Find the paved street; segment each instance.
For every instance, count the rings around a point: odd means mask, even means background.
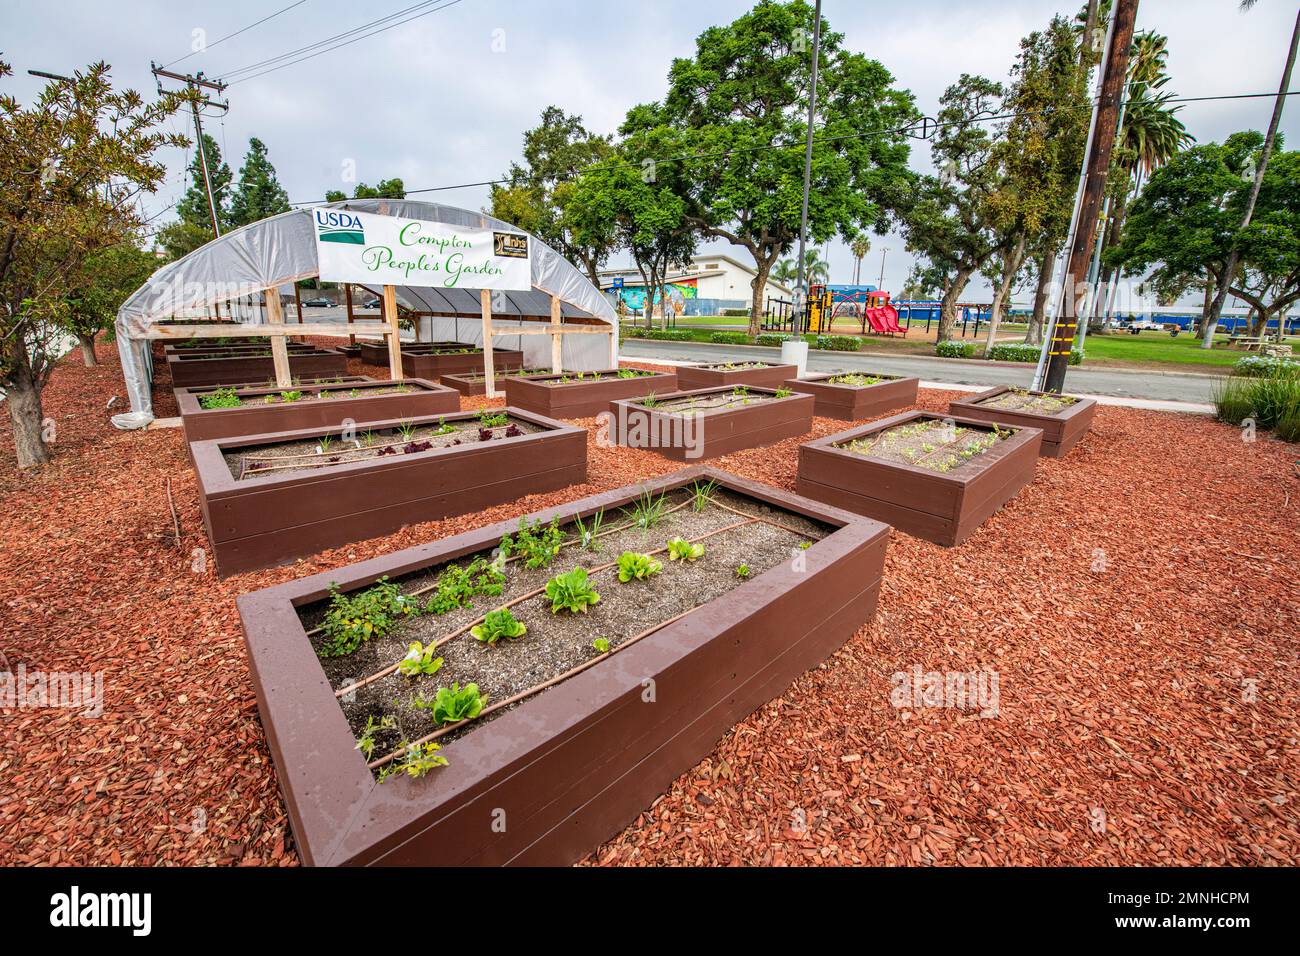
[[[1029,385],[1034,371],[1032,366],[921,356],[890,355],[881,353],[836,353],[824,351],[809,351],[809,371],[875,371],[888,374],[915,375],[926,381],[971,385]],[[1205,404],[1211,402],[1212,386],[1221,377],[1192,373],[1072,367],[1067,374],[1066,389],[1075,393]],[[655,360],[709,362],[779,358],[780,348],[654,341],[633,339],[619,342],[622,357]]]

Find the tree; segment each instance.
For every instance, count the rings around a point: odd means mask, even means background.
[[[50,453],[43,429],[42,390],[57,361],[59,342],[68,336],[69,307],[66,292],[91,256],[130,237],[144,225],[135,204],[141,192],[154,192],[165,180],[166,169],[154,156],[162,146],[186,146],[185,137],[154,130],[186,100],[169,94],[148,105],[134,90],[114,91],[107,64],[97,63],[68,79],[50,82],[27,109],[8,93],[0,97],[0,378],[12,424],[18,464],[22,469],[50,461]],[[0,78],[12,74],[9,65],[0,62]]]
[[[512,164],[505,184],[493,185],[491,194],[493,215],[526,230],[582,266],[593,283],[599,287],[599,270],[613,250],[612,234],[584,228],[582,232],[585,242],[577,242],[574,223],[567,213],[578,178],[584,170],[609,159],[613,152],[610,137],[596,135],[584,127],[580,116],[566,114],[558,107],[548,106],[542,112],[540,125],[524,133],[523,164]]]
[[[677,146],[677,134],[668,126],[650,123],[629,131],[608,162],[583,172],[566,201],[566,213],[575,243],[612,242],[630,253],[646,288],[645,313],[647,327],[651,327],[655,302],[663,303],[667,272],[674,267],[684,265],[695,254],[696,232],[686,217],[686,203],[671,171],[660,170],[664,175],[655,175],[653,162],[645,162]]]
[[[860,284],[861,280],[861,269],[862,261],[870,251],[871,245],[870,239],[864,236],[859,236],[850,243],[850,251],[854,258],[855,265],[854,272],[854,284]]]
[[[259,138],[252,137],[241,169],[237,188],[229,203],[228,216],[231,227],[246,225],[277,214],[289,211],[290,207],[287,193],[278,181],[274,167],[268,159],[266,146]]]
[[[397,177],[378,181],[374,187],[359,182],[354,189],[353,199],[372,199],[376,198],[405,199],[405,193],[403,180]]]
[[[1223,144],[1205,144],[1183,151],[1153,175],[1129,214],[1119,243],[1105,254],[1110,264],[1136,271],[1153,270],[1146,282],[1165,297],[1211,283],[1226,296],[1229,292],[1251,305],[1261,329],[1300,299],[1300,153],[1278,151],[1261,182],[1250,226],[1240,228],[1241,217],[1254,189],[1254,173],[1265,139],[1254,131],[1234,134]]]
[[[803,187],[803,157],[812,62],[813,7],[802,1],[763,0],[729,25],[708,28],[697,39],[694,57],[676,59],[669,70],[669,87],[659,119],[681,133],[682,154],[658,159],[660,171],[670,164],[678,169],[689,221],[706,237],[723,239],[748,251],[755,262],[749,332],[758,334],[764,291],[773,267],[798,238]],[[810,242],[820,245],[837,233],[847,242],[869,228],[883,233],[893,210],[900,206],[913,176],[907,168],[909,146],[904,130],[919,117],[910,92],[895,87],[893,77],[879,62],[843,48],[843,35],[833,32],[823,20],[808,227]]]
[[[124,241],[89,254],[80,268],[70,280],[67,295],[67,328],[78,338],[85,364],[89,367],[97,365],[94,349],[94,340],[97,334],[113,325],[118,309],[127,298],[148,280],[159,264],[157,257],[141,248],[133,241]]]
[[[950,340],[961,296],[970,280],[997,251],[998,241],[990,199],[1001,178],[994,154],[994,136],[986,124],[968,121],[981,114],[996,114],[1004,90],[1001,84],[983,77],[965,74],[944,92],[937,118],[939,129],[932,146],[932,156],[941,174],[922,177],[913,200],[904,216],[904,233],[909,250],[920,254],[949,278],[942,299],[937,341]]]
[[[787,286],[797,281],[798,271],[798,265],[794,258],[786,258],[777,262],[771,273],[771,278],[780,283]]]
[[[158,235],[158,242],[172,260],[183,257],[215,237],[211,210],[204,178],[202,159],[196,149],[189,165],[190,184],[176,207],[178,221],[163,228]],[[223,160],[217,142],[205,132],[203,140],[220,230],[224,233],[231,223],[226,206],[227,192],[233,178],[230,168]]]

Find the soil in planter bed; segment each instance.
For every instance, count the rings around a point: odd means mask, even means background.
[[[857,373],[843,373],[824,380],[814,380],[814,384],[826,384],[861,388],[897,379],[897,376]]]
[[[776,396],[764,393],[751,393],[746,390],[746,386],[737,386],[728,391],[712,395],[687,396],[664,401],[651,406],[644,406],[644,400],[638,404],[657,412],[686,415],[715,411],[723,411],[761,404],[777,400]]]
[[[335,399],[352,398],[366,398],[383,395],[401,393],[410,393],[418,390],[413,386],[387,386],[372,387],[350,386],[341,383],[337,389],[322,389],[317,392],[305,392],[298,398],[291,402],[283,400],[280,393],[266,395],[242,396],[240,405],[235,407],[254,407],[268,405],[295,405],[318,400],[331,401]],[[210,395],[222,389],[214,387],[202,395]],[[200,407],[205,408],[202,404],[202,396],[200,396]],[[294,391],[292,388],[284,391]]]
[[[1046,415],[1058,414],[1077,402],[1075,397],[1060,395],[1041,395],[1026,391],[1012,390],[977,403],[983,407]]]
[[[964,425],[952,426],[939,419],[921,419],[892,427],[861,439],[857,439],[836,446],[863,456],[895,463],[911,465],[939,472],[946,472],[959,465],[975,459],[1001,440],[1011,437],[1015,429],[990,427],[986,428]]]
[[[452,429],[442,434],[438,423],[425,423],[413,429],[408,439],[396,428],[372,430],[373,442],[366,445],[367,428],[357,427],[357,439],[360,445],[335,439],[330,448],[319,452],[319,439],[314,439],[232,448],[222,456],[236,479],[257,478],[268,474],[283,475],[368,459],[383,461],[391,456],[459,445],[477,444],[482,441],[481,432],[490,433],[493,440],[510,437],[507,433],[513,427],[524,435],[544,430],[533,423],[510,416],[506,425],[482,429],[478,418],[456,420],[445,423]]]
[[[421,695],[431,700],[439,687],[476,682],[489,707],[602,655],[591,646],[595,638],[607,638],[613,653],[630,638],[691,609],[700,606],[744,583],[734,571],[742,563],[748,564],[752,577],[791,559],[802,541],[815,541],[833,529],[806,518],[730,492],[714,490],[713,499],[752,515],[770,518],[798,531],[787,530],[756,522],[704,539],[705,554],[694,562],[669,561],[666,552],[654,556],[664,565],[659,574],[647,580],[620,583],[616,567],[592,573],[591,584],[602,599],[584,614],[552,613],[545,593],[524,600],[510,610],[529,629],[520,639],[501,638],[494,647],[478,641],[466,632],[437,649],[444,662],[438,673],[410,678],[395,672],[365,686],[340,704],[356,736],[363,734],[368,718],[396,717],[398,728],[377,733],[374,759],[389,753],[403,741],[414,741],[438,730],[428,711],[415,708],[412,702]],[[383,638],[369,642],[349,656],[320,659],[326,676],[337,691],[404,658],[410,643],[418,640],[426,647],[509,601],[544,585],[549,578],[581,566],[589,569],[615,561],[623,551],[650,551],[664,547],[671,537],[693,538],[744,520],[744,516],[710,505],[697,514],[689,503],[647,531],[633,527],[603,536],[597,552],[566,545],[547,568],[527,569],[520,560],[506,564],[506,583],[501,597],[478,597],[473,605],[440,616],[424,615],[405,620]],[[446,565],[436,566],[397,582],[405,594],[434,583]],[[512,704],[443,735],[438,741],[442,745],[471,732],[512,709]],[[310,630],[322,621],[329,602],[320,602],[299,610],[304,627]],[[604,527],[610,530],[628,522],[621,510],[612,509],[605,514]],[[667,508],[691,501],[691,494],[683,489],[664,496]],[[466,567],[476,556],[469,555],[454,563]],[[423,605],[429,593],[415,598]],[[319,648],[320,634],[311,639]]]
[[[773,367],[773,363],[752,361],[747,362],[737,362],[712,364],[695,366],[696,368],[721,371],[732,371],[754,369],[768,368]]]
[[[572,384],[589,383],[619,379],[630,379],[650,377],[656,373],[635,369],[631,369],[636,375],[625,375],[621,376],[616,373],[586,373],[576,372],[563,374],[560,378],[550,381],[542,381],[537,383],[550,387],[554,387]]]

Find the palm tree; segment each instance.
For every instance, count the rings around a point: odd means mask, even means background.
[[[816,249],[807,249],[805,253],[804,270],[809,286],[818,282],[826,283],[829,279],[829,263],[821,259]]]
[[[794,259],[781,259],[773,268],[771,274],[772,279],[784,285],[788,285],[797,280],[797,266]]]
[[[867,237],[863,236],[855,239],[850,245],[851,252],[855,260],[854,277],[854,284],[860,284],[861,280],[860,274],[862,261],[870,251],[871,247],[871,242]]]

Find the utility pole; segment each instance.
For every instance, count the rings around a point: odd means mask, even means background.
[[[1076,213],[1076,228],[1066,265],[1063,294],[1064,313],[1055,324],[1048,352],[1044,389],[1051,392],[1062,392],[1081,308],[1088,292],[1087,283],[1076,280],[1087,275],[1114,142],[1117,134],[1119,110],[1126,78],[1138,0],[1116,0],[1101,86],[1087,159],[1086,178]]]
[[[821,0],[816,0],[810,94],[808,110],[800,228],[797,265],[797,281],[795,309],[799,312],[797,319],[801,324],[803,319],[802,311],[807,298],[805,253],[809,200],[813,144],[813,130],[815,118],[820,46]]]
[[[227,83],[205,79],[202,71],[192,75],[175,73],[158,66],[151,61],[151,70],[156,80],[159,94],[164,93],[162,79],[166,78],[177,82],[184,83],[190,94],[189,98],[196,134],[196,144],[207,195],[214,236],[218,239],[221,235],[218,212],[205,148],[201,120],[200,105],[225,111],[229,109],[228,101],[215,102],[200,91],[208,88],[219,94],[226,90]]]
[[[888,247],[882,247],[881,253],[882,257],[879,281],[878,286],[878,290],[883,290],[883,277],[885,269],[885,258],[888,251],[890,251]]]

